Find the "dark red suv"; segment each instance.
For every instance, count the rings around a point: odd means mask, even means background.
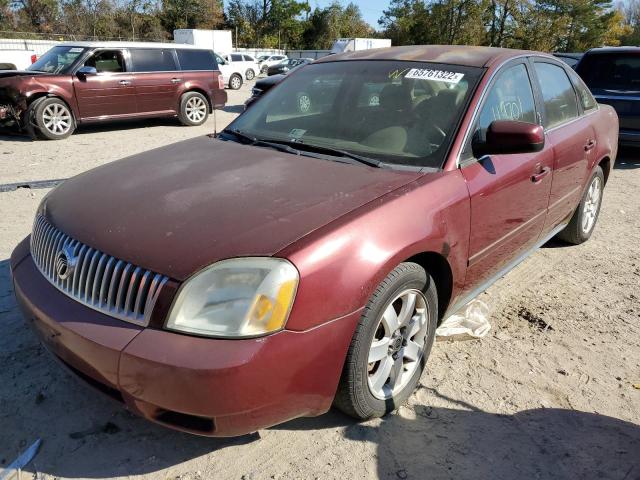
[[[25,71],[0,71],[0,127],[17,127],[30,133],[34,138],[63,139],[72,134],[78,124],[98,121],[150,117],[166,117],[177,116],[184,125],[195,126],[203,124],[213,108],[221,108],[227,102],[223,82],[213,51],[184,45],[152,43],[94,42],[62,43],[51,49]]]

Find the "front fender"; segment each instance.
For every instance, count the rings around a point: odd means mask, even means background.
[[[460,170],[426,175],[399,189],[375,200],[315,231],[275,255],[287,258],[300,270],[300,283],[293,308],[286,328],[292,330],[306,330],[355,311],[363,307],[379,283],[400,263],[418,254],[431,251],[442,255],[449,263],[453,279],[452,299],[463,288],[468,254],[470,208],[467,188]]]

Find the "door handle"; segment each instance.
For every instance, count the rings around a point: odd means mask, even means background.
[[[537,173],[532,175],[531,177],[531,181],[536,184],[540,182],[545,176],[549,174],[551,170],[550,167],[544,167]]]
[[[179,78],[172,78],[171,81],[174,84],[180,83],[181,81],[181,79]]]
[[[120,80],[119,83],[120,85],[125,86],[130,85],[131,83],[131,81],[127,80]]]
[[[596,141],[594,140],[588,140],[588,141],[584,147],[585,152],[586,151],[589,151],[595,147],[596,145]]]

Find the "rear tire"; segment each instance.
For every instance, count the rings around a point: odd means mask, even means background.
[[[601,206],[604,187],[604,175],[600,166],[597,166],[594,171],[582,198],[569,223],[557,236],[562,240],[571,244],[577,245],[583,243],[589,239],[595,229]]]
[[[198,126],[204,124],[207,120],[209,113],[209,105],[205,96],[198,92],[187,92],[181,97],[178,117],[181,123],[186,126]]]
[[[69,137],[75,129],[75,122],[72,112],[65,102],[58,98],[54,97],[48,97],[37,103],[34,110],[35,122],[38,128],[38,133],[44,138],[50,140],[60,140]]]
[[[229,82],[229,86],[232,90],[236,90],[240,89],[243,83],[242,77],[241,76],[237,74],[233,74],[230,78]]]
[[[361,420],[382,416],[396,409],[404,403],[414,391],[426,364],[434,341],[437,322],[437,292],[433,280],[423,268],[414,263],[402,263],[391,272],[376,289],[364,310],[349,347],[334,405],[347,414]]]

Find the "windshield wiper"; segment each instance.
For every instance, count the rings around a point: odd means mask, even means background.
[[[303,154],[303,152],[288,145],[275,142],[268,141],[256,138],[246,134],[237,129],[224,129],[222,133],[234,135],[238,138],[248,142],[247,144],[253,146],[261,146],[266,147],[273,148],[280,151],[297,155]]]

